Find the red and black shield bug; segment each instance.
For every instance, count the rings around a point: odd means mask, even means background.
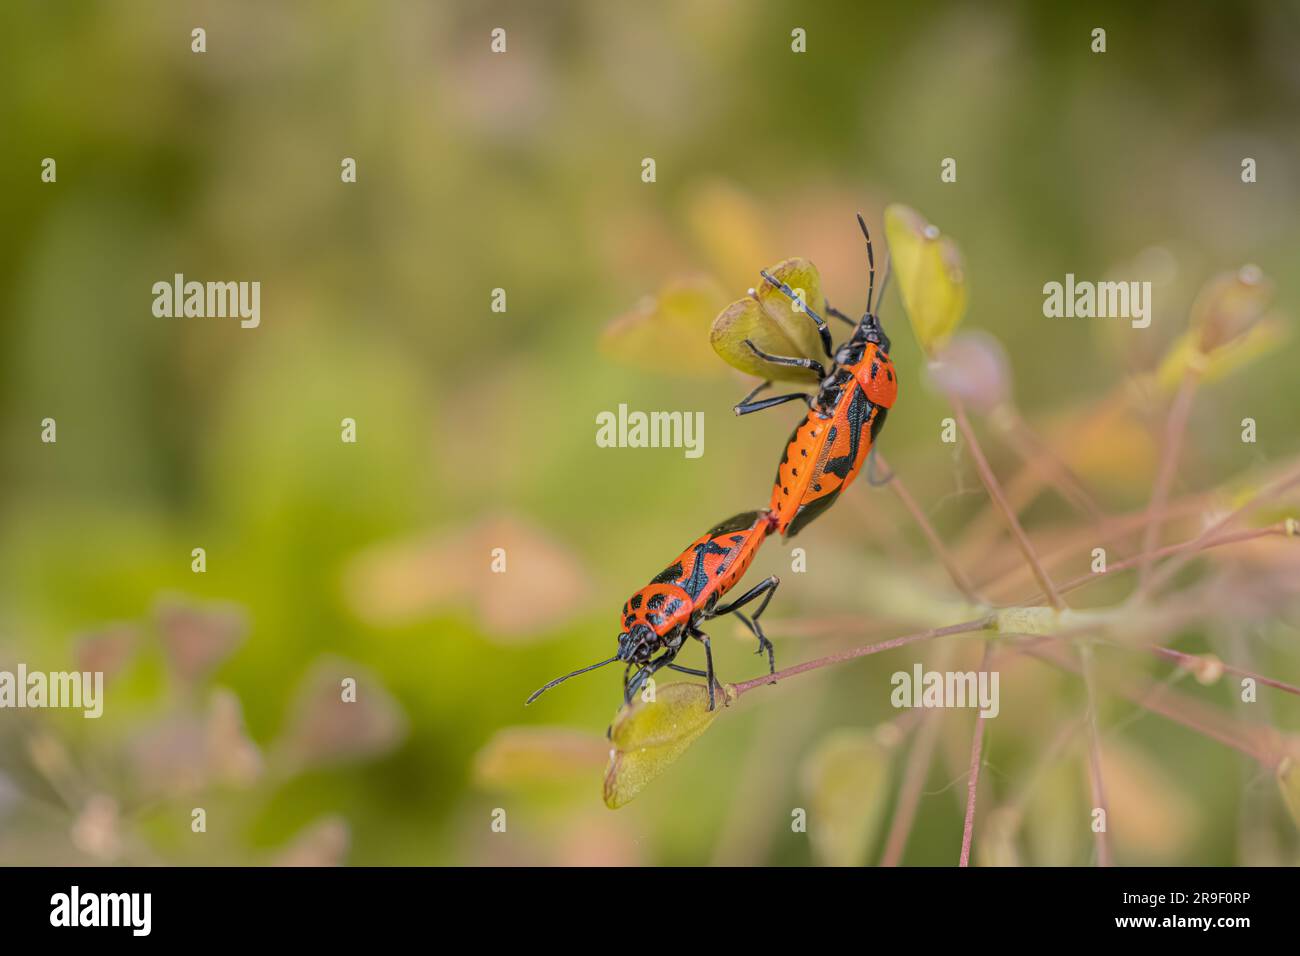
[[[813,305],[824,303],[815,267],[803,260],[789,260],[761,274],[767,286],[726,308],[715,321],[711,340],[721,357],[742,370],[762,376],[765,380],[734,407],[739,416],[796,400],[806,401],[809,411],[790,437],[778,469],[769,508],[776,518],[776,530],[791,537],[829,508],[861,470],[897,397],[897,376],[888,354],[891,344],[873,310],[875,267],[871,236],[860,214],[857,219],[865,238],[870,277],[865,313],[856,322],[825,302],[825,312],[855,327],[849,339],[833,351],[830,330]],[[755,401],[755,396],[779,379],[817,383],[816,392],[800,391]],[[779,339],[796,346],[806,342],[814,331],[830,367],[807,348],[791,350],[799,354],[773,353],[765,345]],[[773,290],[790,302],[785,311],[803,323],[804,334],[792,331],[789,317],[782,323],[763,296]]]
[[[731,517],[692,542],[672,564],[629,598],[623,607],[617,653],[609,659],[575,671],[549,682],[531,695],[525,703],[531,703],[545,691],[574,676],[616,662],[624,662],[624,700],[627,704],[653,674],[664,667],[708,679],[710,710],[714,709],[716,684],[710,638],[699,626],[706,620],[733,612],[759,640],[758,653],[767,652],[770,673],[775,674],[774,647],[764,634],[759,621],[780,581],[772,575],[725,605],[719,600],[741,580],[763,541],[776,526],[775,516],[767,511],[749,511]],[[689,636],[700,640],[705,649],[706,667],[704,671],[680,666],[673,662]],[[749,618],[740,609],[761,597],[762,602]]]

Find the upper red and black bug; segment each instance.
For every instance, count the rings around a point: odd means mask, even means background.
[[[765,538],[776,526],[775,516],[767,511],[749,511],[731,517],[694,541],[675,561],[623,604],[617,653],[609,659],[578,670],[551,681],[532,694],[525,703],[531,703],[546,690],[574,676],[614,662],[625,662],[624,699],[628,703],[654,673],[663,668],[708,678],[710,710],[715,706],[714,688],[717,681],[714,671],[710,638],[700,628],[701,622],[733,612],[759,640],[758,653],[767,652],[770,673],[775,673],[774,652],[758,621],[779,584],[777,576],[770,576],[731,602],[720,604],[718,600],[740,581]],[[698,638],[705,647],[706,671],[678,666],[673,662],[688,637]],[[764,600],[750,618],[740,613],[740,609],[762,596]]]
[[[762,277],[814,323],[826,358],[832,359],[829,369],[815,357],[775,355],[763,350],[749,337],[742,344],[773,373],[734,408],[739,416],[796,400],[805,400],[810,410],[791,435],[778,468],[769,508],[776,517],[776,529],[790,537],[827,510],[861,470],[897,397],[897,376],[889,356],[890,342],[873,310],[875,259],[869,232],[860,214],[857,218],[866,241],[870,277],[866,310],[857,323],[827,303],[825,311],[855,327],[850,338],[833,351],[828,324],[785,282],[764,271]],[[815,393],[801,391],[757,401],[753,399],[786,369],[807,370],[815,375],[819,385]]]

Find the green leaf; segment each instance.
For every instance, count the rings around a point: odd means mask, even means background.
[[[1201,352],[1208,354],[1223,346],[1228,345],[1250,330],[1265,314],[1273,300],[1274,286],[1255,265],[1246,265],[1235,271],[1222,273],[1211,278],[1201,290],[1192,306],[1189,325],[1199,333],[1197,346]]]
[[[617,809],[635,798],[645,786],[665,770],[706,730],[728,702],[735,699],[734,687],[726,684],[725,695],[719,694],[716,708],[708,710],[708,691],[704,684],[680,682],[658,687],[655,701],[646,702],[639,697],[618,713],[610,732],[612,746],[604,780],[604,800],[611,809]]]
[[[956,244],[911,208],[894,203],[885,209],[885,230],[893,268],[905,309],[917,340],[927,355],[933,356],[945,343],[961,321],[967,307],[967,289],[962,258]]]
[[[867,861],[891,792],[892,761],[889,750],[870,730],[842,729],[829,734],[805,761],[802,772],[803,788],[809,802],[808,829],[815,858],[825,866],[860,866]]]
[[[1189,371],[1195,371],[1203,382],[1209,383],[1223,379],[1255,361],[1276,352],[1288,341],[1288,329],[1277,317],[1268,317],[1255,323],[1229,340],[1207,352],[1200,349],[1203,332],[1200,328],[1192,328],[1176,339],[1162,361],[1156,374],[1157,384],[1166,392],[1174,391]]]
[[[714,349],[724,360],[741,371],[764,379],[816,383],[818,375],[807,369],[773,364],[760,358],[744,344],[747,339],[761,350],[771,355],[800,358],[820,358],[823,354],[815,322],[797,304],[768,282],[763,281],[746,297],[730,304],[714,319],[710,339]],[[782,261],[767,271],[801,295],[800,301],[819,314],[824,313],[825,301],[817,268],[807,259],[793,258]]]
[[[596,735],[557,727],[518,726],[502,728],[474,755],[473,774],[476,785],[491,789],[533,789],[541,785],[562,783],[591,774],[603,763],[607,750],[606,741]]]
[[[631,310],[607,325],[601,334],[601,350],[619,361],[653,371],[692,375],[710,375],[717,371],[716,362],[704,344],[704,333],[709,321],[725,300],[725,294],[715,280],[705,275],[671,281],[654,295],[645,297]]]

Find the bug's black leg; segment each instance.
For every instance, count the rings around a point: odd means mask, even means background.
[[[630,686],[625,691],[625,705],[630,704],[632,697],[641,690],[647,680],[652,677],[659,669],[671,665],[679,650],[668,650],[659,657],[645,664],[633,678]]]
[[[668,669],[694,676],[704,677],[708,675],[706,671],[674,664],[667,664]]]
[[[642,675],[646,668],[644,667],[632,677],[631,682],[625,682],[624,689],[624,705],[628,705],[639,687],[642,681]]]
[[[754,653],[759,654],[766,652],[769,659],[769,675],[775,675],[774,646],[770,640],[766,638],[757,619],[751,620],[738,611],[732,613],[740,619],[759,641],[759,646]]]
[[[870,486],[879,487],[887,484],[893,479],[894,475],[892,471],[883,477],[878,475],[876,470],[877,456],[877,449],[873,446],[868,456],[867,463],[867,479]]]
[[[715,674],[711,650],[711,643],[708,635],[697,631],[697,635],[704,645],[706,654],[706,679],[708,684],[709,700],[709,711],[715,710],[715,685],[717,679]]]
[[[843,313],[826,301],[825,308],[827,314],[840,320],[850,325],[857,326],[857,321]]]
[[[810,369],[816,373],[819,379],[825,377],[826,373],[823,364],[817,360],[806,358],[797,358],[782,356],[775,356],[760,349],[749,338],[743,342],[754,354],[765,361],[778,365]]]
[[[685,667],[674,664],[666,665],[669,669],[694,676],[705,677],[709,676],[707,671]],[[715,674],[714,683],[720,689],[722,689],[722,684]]]
[[[715,707],[715,685],[721,689],[721,683],[716,676],[714,669],[711,648],[710,637],[696,626],[693,625],[690,630],[690,634],[700,640],[704,646],[706,654],[706,676],[709,689],[709,710],[712,711]]]
[[[769,658],[769,674],[775,674],[774,647],[762,630],[759,620],[780,583],[778,576],[770,576],[732,602],[716,607],[710,616],[717,616],[728,613],[734,613],[751,631],[759,641],[758,653],[766,651]],[[739,613],[738,609],[755,600],[762,595],[764,599],[753,615],[752,621],[744,615]]]
[[[780,582],[779,578],[774,575],[767,578],[730,603],[719,605],[714,608],[708,617],[715,617],[733,612],[766,594],[766,598],[754,616],[756,618],[763,612]]]
[[[630,704],[633,698],[639,693],[646,682],[654,673],[657,669],[652,661],[641,667],[633,677],[624,694],[624,704]]]
[[[761,275],[766,281],[784,294],[797,306],[797,310],[807,314],[814,322],[817,328],[825,354],[829,359],[833,354],[833,348],[829,328],[825,322],[802,298],[795,295],[794,290],[765,271],[761,271]]]
[[[753,402],[743,402],[735,406],[733,410],[737,416],[748,414],[801,398],[811,407],[815,397],[807,393],[798,392]]]
[[[752,390],[737,404],[742,405],[749,403],[754,397],[764,390],[771,386],[771,380],[767,380],[762,382]]]

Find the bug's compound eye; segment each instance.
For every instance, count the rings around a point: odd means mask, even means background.
[[[629,630],[620,634],[618,639],[619,645],[617,658],[622,661],[639,663],[648,660],[653,648],[653,631],[644,624],[637,624]]]

